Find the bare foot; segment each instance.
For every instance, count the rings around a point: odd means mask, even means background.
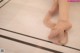
[[[51,32],[49,36],[48,35],[49,40],[55,44],[59,45],[63,45],[63,41],[64,42],[67,40],[61,41],[65,38],[64,37],[65,34],[61,36],[61,35],[58,30],[54,29],[56,30],[51,30]],[[64,32],[63,31],[63,33],[64,33]]]
[[[49,40],[55,44],[59,45],[63,45],[67,44],[68,40],[68,32],[66,31],[57,30],[55,29],[56,30],[51,30],[51,32],[49,36],[48,35]]]
[[[59,35],[59,39],[61,39],[59,41],[61,45],[66,45],[68,41],[68,32],[66,31],[64,31],[64,35]]]
[[[55,44],[60,45],[59,41],[58,34],[56,30],[51,30],[50,35],[49,34],[48,38],[51,42]]]
[[[56,25],[54,29],[52,35],[53,33],[52,37],[53,35],[53,40],[55,43],[54,37],[57,36],[56,38],[57,40],[57,44],[64,45],[68,42],[68,32],[67,31],[71,28],[71,24],[68,22],[60,22],[57,24]]]

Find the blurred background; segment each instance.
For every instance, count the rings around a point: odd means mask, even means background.
[[[0,48],[3,48],[5,51],[5,53],[56,53],[60,52],[67,53],[80,53],[80,2],[70,3],[70,19],[72,23],[73,27],[70,31],[69,34],[69,41],[67,45],[66,46],[69,46],[73,48],[63,47],[65,46],[59,46],[45,41],[41,41],[44,40],[50,41],[47,39],[49,38],[47,38],[50,32],[50,29],[45,26],[43,22],[43,20],[49,9],[51,8],[52,4],[52,0],[0,0]],[[11,40],[7,39],[1,36],[2,35],[13,38],[23,41],[25,41],[25,42],[40,46],[40,47],[38,47],[34,46],[34,47],[29,44],[30,45],[21,43]],[[9,30],[20,33],[20,34],[18,34],[8,31]],[[47,48],[48,48],[48,50],[46,49],[42,49],[41,47]],[[39,38],[38,39],[32,38],[31,37],[37,37],[35,38]],[[22,36],[24,33],[26,36]],[[28,36],[27,35],[32,36],[30,37],[27,37]],[[54,50],[53,51],[49,50],[50,49]],[[54,16],[55,17],[58,17],[56,16],[58,15]],[[37,40],[40,39],[43,39],[41,40]],[[7,30],[2,30],[5,29]],[[54,52],[57,51],[59,52]],[[53,20],[53,18],[51,19]],[[20,35],[21,33],[22,35]],[[56,20],[55,18],[54,19]]]

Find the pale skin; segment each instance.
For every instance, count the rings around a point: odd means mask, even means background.
[[[69,14],[68,16],[69,12],[69,2],[66,1],[68,0],[53,0],[54,3],[51,8],[48,12],[48,13],[45,18],[44,20],[44,24],[49,28],[51,29],[51,31],[48,37],[50,41],[51,41],[56,44],[60,45],[64,45],[67,44],[68,40],[68,31],[71,27],[72,26],[69,20]],[[57,23],[53,23],[49,20],[53,17],[51,16],[54,16],[58,9],[59,11],[58,22]]]

